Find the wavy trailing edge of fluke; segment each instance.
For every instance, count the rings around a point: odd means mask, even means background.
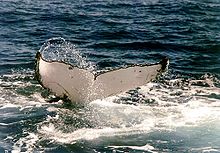
[[[88,70],[77,67],[63,62],[53,61],[46,61],[42,56],[40,52],[37,52],[36,57],[36,62],[35,71],[36,77],[38,81],[43,87],[48,89],[52,92],[58,97],[62,98],[66,97],[73,102],[79,103],[83,103],[93,101],[93,100],[105,98],[111,96],[130,90],[143,85],[155,79],[159,75],[167,69],[169,61],[166,57],[159,62],[154,64],[134,65],[117,69],[114,69],[110,71],[98,74],[94,74]]]

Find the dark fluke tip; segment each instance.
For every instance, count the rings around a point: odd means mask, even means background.
[[[39,52],[37,52],[35,57],[37,61],[38,60],[41,58],[41,53]]]
[[[168,57],[163,58],[160,62],[160,63],[162,66],[161,70],[164,71],[166,70],[169,64],[169,60]]]
[[[41,57],[41,53],[39,52],[37,52],[35,58],[35,75],[34,75],[36,80],[41,84],[41,86],[45,87],[44,86],[42,83],[39,71],[39,61]]]

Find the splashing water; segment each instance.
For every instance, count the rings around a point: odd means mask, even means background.
[[[48,120],[40,124],[38,131],[40,135],[46,135],[46,138],[62,144],[74,144],[81,140],[90,141],[107,141],[112,138],[120,137],[123,139],[127,137],[138,137],[142,135],[148,135],[157,131],[177,132],[183,130],[184,133],[190,129],[193,131],[199,128],[208,127],[210,130],[218,126],[220,115],[220,106],[219,89],[215,86],[209,87],[199,85],[209,82],[215,83],[210,80],[192,80],[184,81],[181,79],[176,79],[174,80],[170,80],[165,83],[150,83],[136,90],[136,94],[132,93],[133,91],[117,96],[111,97],[101,100],[97,100],[92,102],[85,108],[76,111],[60,108],[54,108],[58,114],[54,117],[48,117]],[[140,150],[150,150],[154,151],[159,149],[147,144],[146,144],[142,147],[136,149]],[[109,148],[123,148],[123,146],[109,146]],[[137,95],[139,100],[138,102],[134,100]],[[133,146],[126,146],[131,149],[136,147]],[[211,129],[210,124],[214,126]],[[80,126],[76,127],[78,123]],[[211,132],[210,137],[213,136]]]
[[[76,46],[71,43],[67,41],[63,38],[59,37],[55,38],[52,38],[48,40],[44,43],[39,51],[40,52],[42,53],[44,59],[48,60],[49,61],[55,61],[64,62],[76,66],[87,69],[91,71],[94,69],[94,65],[93,65],[89,62],[86,61],[86,57],[83,57],[82,53],[78,50],[77,51]]]
[[[58,146],[73,145],[87,146],[80,143],[92,143],[92,148],[98,151],[100,150],[98,146],[103,146],[108,150],[115,151],[137,150],[151,152],[157,152],[162,150],[158,145],[162,146],[171,144],[178,145],[180,138],[185,144],[189,140],[195,143],[191,144],[187,144],[192,151],[216,150],[220,151],[218,144],[220,140],[216,136],[220,131],[219,126],[220,110],[219,81],[216,77],[204,75],[201,79],[162,79],[162,81],[157,81],[149,83],[144,86],[120,95],[94,101],[83,107],[79,107],[67,102],[48,104],[42,96],[44,91],[42,89],[33,79],[33,73],[25,72],[16,72],[12,75],[3,75],[0,80],[1,84],[0,93],[1,106],[0,111],[5,114],[0,125],[2,127],[13,127],[18,125],[23,127],[21,134],[15,133],[11,133],[3,139],[12,144],[11,152],[32,152],[36,151],[43,152],[48,151],[47,148],[56,150]],[[194,139],[201,140],[199,146]],[[205,137],[199,137],[204,133]],[[167,152],[172,151],[170,147]],[[29,128],[30,124],[33,129]]]
[[[33,72],[29,70],[27,71],[15,71],[11,74],[1,76],[0,81],[0,102],[0,111],[3,117],[0,123],[0,127],[13,127],[18,125],[22,127],[22,131],[18,132],[9,132],[8,136],[2,135],[6,142],[0,142],[4,146],[13,152],[35,152],[33,151],[46,152],[49,150],[57,150],[58,146],[72,145],[71,146],[80,144],[83,148],[88,143],[92,144],[91,148],[100,152],[99,146],[103,146],[109,151],[119,151],[123,152],[136,150],[149,152],[172,151],[172,148],[166,149],[166,146],[179,145],[180,138],[192,151],[220,151],[218,131],[220,133],[219,125],[220,113],[220,91],[219,87],[220,83],[219,79],[213,76],[205,75],[198,79],[185,79],[181,78],[173,79],[162,78],[154,82],[149,83],[141,87],[119,95],[93,101],[85,106],[77,106],[67,102],[63,101],[53,104],[46,103],[45,99],[48,95],[33,78]],[[86,67],[89,65],[79,52],[74,49],[72,45],[61,38],[49,40],[49,41],[42,46],[41,51],[45,59],[67,62],[72,62],[78,66]],[[195,143],[202,138],[200,138],[201,133],[205,133],[205,137],[199,144]],[[186,144],[190,139],[193,143]],[[5,144],[12,144],[11,148]],[[189,151],[186,147],[184,151]]]
[[[158,153],[175,153],[179,152],[206,153],[220,153],[220,77],[204,75],[206,72],[216,76],[220,74],[219,17],[220,9],[219,0],[203,0],[199,1],[193,0],[176,0],[162,1],[158,0],[94,1],[26,1],[5,1],[0,2],[1,16],[0,87],[0,152],[11,153],[50,153],[55,152],[64,153],[73,152],[80,153],[107,152],[120,153],[124,152],[135,153],[149,152]],[[53,38],[44,43],[40,51],[46,60],[57,60],[90,70],[108,68],[112,68],[122,65],[159,61],[164,54],[170,58],[170,70],[175,72],[162,79],[120,95],[94,101],[83,107],[72,104],[67,101],[60,101],[56,103],[49,103],[45,100],[51,96],[48,91],[43,89],[33,78],[33,68],[35,51],[43,41],[53,35],[67,37],[71,42],[61,38]],[[97,64],[97,68],[85,60],[88,59]],[[73,40],[77,47],[72,44]],[[89,55],[86,59],[84,55]]]

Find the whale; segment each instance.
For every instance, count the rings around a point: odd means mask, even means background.
[[[50,90],[56,97],[61,98],[66,98],[74,103],[84,103],[93,101],[99,99],[101,99],[119,94],[136,88],[156,79],[159,75],[166,71],[168,66],[169,62],[168,58],[164,58],[159,62],[151,64],[136,64],[114,69],[100,73],[95,73],[88,70],[84,68],[76,67],[78,66],[70,64],[60,61],[51,61],[44,59],[41,52],[37,52],[35,60],[35,74],[36,78],[41,86],[45,88]]]

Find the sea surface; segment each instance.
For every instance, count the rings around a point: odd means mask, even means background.
[[[0,153],[7,153],[114,153],[176,153],[180,152],[207,153],[220,153],[220,0],[214,0],[73,0],[1,0],[0,5]],[[90,102],[83,106],[76,105],[68,101],[48,102],[53,96],[36,81],[34,74],[35,55],[37,51],[42,50],[49,52],[56,49],[58,57],[67,61],[76,60],[75,65],[92,67],[93,71],[100,71],[132,64],[155,63],[165,57],[169,57],[170,63],[168,71],[155,80],[139,88],[111,97]]]

